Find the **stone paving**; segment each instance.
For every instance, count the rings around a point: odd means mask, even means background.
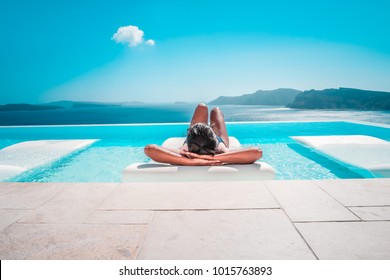
[[[186,183],[0,183],[0,259],[272,259],[390,259],[390,179],[352,179],[354,180],[266,181]]]

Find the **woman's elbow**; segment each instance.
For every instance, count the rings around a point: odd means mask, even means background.
[[[153,144],[150,144],[144,147],[144,151],[145,155],[148,155],[146,156],[151,157],[152,153],[153,155],[153,150],[154,152],[157,148],[157,145]]]
[[[262,156],[262,150],[259,148],[252,148],[251,151],[252,149],[252,153],[254,161],[255,161],[261,158]]]

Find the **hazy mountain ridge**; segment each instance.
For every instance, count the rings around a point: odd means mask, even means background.
[[[301,91],[294,89],[281,88],[273,90],[259,90],[254,93],[250,94],[246,94],[239,96],[221,96],[209,102],[209,104],[216,105],[262,105],[285,106],[293,102],[295,98]]]
[[[101,107],[109,107],[132,106],[136,106],[141,105],[146,103],[136,101],[130,102],[105,102],[71,101],[54,101],[54,102],[39,104],[16,103],[10,104],[0,105],[0,112],[13,111],[34,111],[51,110],[71,108],[80,108]]]
[[[338,88],[340,89],[308,90],[297,95],[293,103],[287,105],[288,108],[303,109],[343,109],[366,110],[390,110],[390,93],[388,92],[365,90],[349,88]]]
[[[73,107],[73,108],[94,107],[105,107],[118,106],[135,105],[144,104],[141,102],[134,102],[136,101],[130,102],[105,102],[85,101],[68,101],[64,100],[66,101],[58,101],[47,103],[47,105],[61,106],[62,107],[69,108]]]
[[[20,104],[10,104],[0,105],[0,111],[32,111],[51,110],[61,109],[65,108],[61,106],[47,105],[34,105],[22,103],[18,103]]]
[[[221,96],[209,102],[212,105],[257,105],[280,106],[298,109],[341,109],[364,110],[390,110],[390,93],[388,92],[346,88],[315,90],[300,91],[295,89],[280,88],[273,90],[259,90],[251,94],[246,94],[239,96]],[[105,107],[123,107],[142,106],[148,103],[134,101],[132,102],[105,102],[71,101],[57,101],[48,103],[33,105],[24,103],[0,105],[0,112],[13,111],[33,111],[52,110],[72,108]],[[175,102],[174,105],[180,105],[191,104],[186,102]]]

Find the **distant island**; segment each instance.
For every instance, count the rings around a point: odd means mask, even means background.
[[[181,101],[177,101],[172,104],[177,105],[184,105],[191,104],[189,102]]]
[[[65,108],[60,106],[46,105],[35,105],[27,104],[21,103],[23,104],[12,104],[0,105],[0,111],[32,111],[51,110],[61,109]]]
[[[129,106],[134,106],[143,104],[142,102],[138,102],[114,103],[95,102],[79,101],[56,101],[48,103],[40,104],[27,104],[23,103],[13,104],[0,105],[0,112],[13,111],[33,111],[52,110],[70,108],[78,108],[101,107],[106,107]]]
[[[281,88],[273,90],[259,90],[251,94],[246,94],[239,96],[221,96],[209,102],[210,105],[254,105],[277,106],[298,109],[333,109],[356,110],[390,110],[390,92],[375,91],[349,88],[345,88],[317,90],[313,89],[304,91],[286,88]],[[34,105],[25,103],[0,105],[0,112],[15,111],[33,111],[54,110],[72,108],[111,107],[129,107],[145,105],[145,103],[136,101],[128,102],[99,102],[77,101],[57,101],[48,103]],[[181,101],[177,101],[173,105],[186,105],[191,103]]]
[[[388,92],[375,91],[347,88],[338,88],[340,89],[309,90],[298,94],[293,102],[287,105],[288,108],[303,109],[342,109],[365,110],[390,110],[390,93]]]
[[[281,89],[272,90],[260,90],[254,93],[237,96],[221,96],[216,99],[209,102],[209,104],[216,105],[263,105],[284,106],[288,108],[301,109],[339,109],[362,110],[390,110],[390,93],[386,92],[347,88],[316,90],[301,91],[294,89]]]
[[[120,103],[116,103],[102,102],[82,101],[54,101],[56,102],[51,102],[44,105],[56,106],[60,106],[66,108],[77,108],[94,107],[121,106],[124,104]],[[128,102],[128,104],[132,104],[132,102]]]
[[[301,91],[295,89],[279,88],[281,89],[269,90],[259,90],[254,93],[250,94],[246,94],[239,96],[235,96],[231,97],[229,96],[221,96],[216,99],[209,102],[209,104],[214,105],[260,105],[281,106],[285,106],[290,103],[294,102],[295,98]]]

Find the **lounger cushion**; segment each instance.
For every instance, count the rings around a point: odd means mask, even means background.
[[[170,182],[199,181],[231,181],[238,180],[242,181],[247,180],[272,180],[275,176],[275,170],[268,164],[264,162],[257,162],[253,164],[237,165],[211,166],[181,166],[159,163],[152,161],[149,163],[134,163],[125,168],[122,174],[122,180],[125,182]],[[178,148],[182,146],[185,140],[183,137],[172,137],[163,142],[162,146],[169,148]],[[234,137],[229,137],[230,150],[240,148],[240,142]]]
[[[312,148],[316,151],[328,157],[347,164],[352,167],[358,167],[355,171],[359,172],[359,169],[367,170],[375,177],[390,177],[390,143],[381,139],[364,135],[346,135],[342,136],[303,136],[291,137],[300,143]]]
[[[196,181],[233,181],[238,180],[242,181],[253,180],[272,180],[275,176],[275,171],[269,164],[262,162],[257,162],[253,164],[237,165],[211,166],[181,166],[157,163],[135,163],[130,165],[123,170],[122,180],[125,182],[165,182],[169,181],[173,182]]]

